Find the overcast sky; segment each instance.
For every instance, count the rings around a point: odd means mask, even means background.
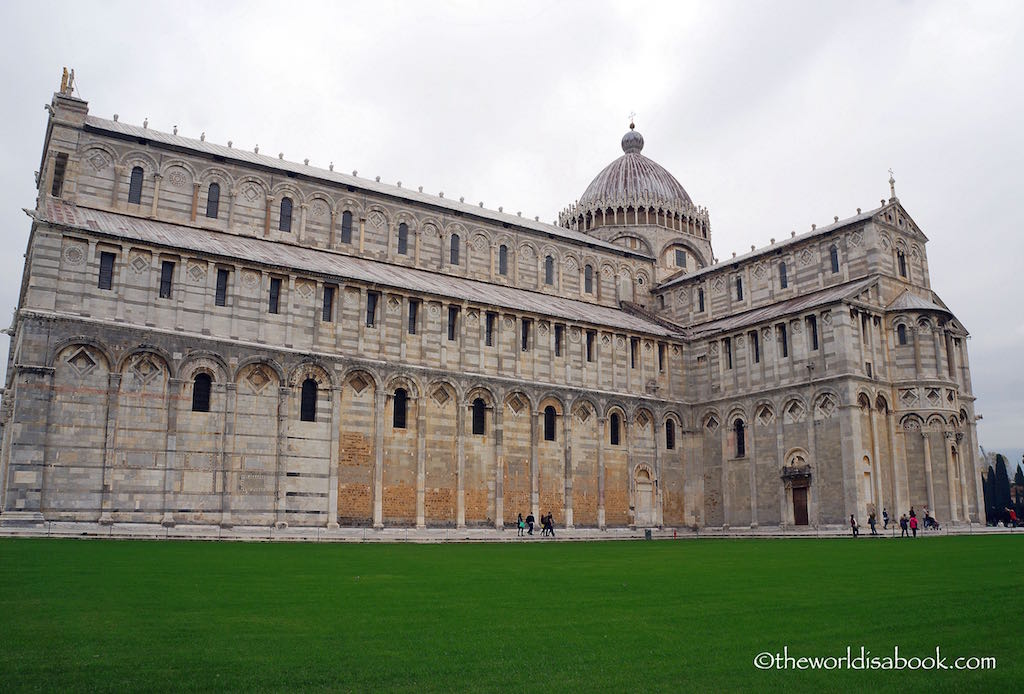
[[[159,129],[207,139],[311,163],[435,192],[552,221],[621,150],[619,143],[633,111],[648,155],[677,176],[696,203],[710,208],[714,252],[723,258],[856,212],[888,197],[888,168],[895,170],[898,197],[926,233],[933,288],[972,333],[969,349],[982,445],[1020,458],[1024,409],[1024,315],[1020,273],[1024,250],[1020,211],[1024,137],[1024,3],[1016,2],[531,2],[61,2],[7,0],[0,8],[0,86],[4,99],[0,185],[0,212],[7,250],[0,266],[0,306],[8,317],[16,306],[29,221],[20,208],[34,206],[33,172],[39,167],[47,104],[65,65],[76,68],[78,95],[89,101],[90,113]]]

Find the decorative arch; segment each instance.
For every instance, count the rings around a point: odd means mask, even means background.
[[[878,394],[875,399],[875,409],[884,413],[889,413],[889,404],[887,400],[883,394]]]
[[[255,365],[265,366],[273,371],[279,383],[286,383],[286,377],[284,369],[279,362],[272,358],[264,356],[253,356],[240,361],[236,368],[232,379],[237,382],[246,368]]]
[[[480,385],[470,386],[465,395],[465,401],[470,403],[477,398],[482,398],[488,407],[494,409],[497,399],[493,392],[487,387]]]
[[[176,369],[173,367],[174,361],[166,350],[157,346],[148,344],[140,344],[137,346],[127,350],[119,357],[113,371],[120,373],[124,373],[130,363],[136,356],[144,353],[153,355],[159,359],[169,378],[176,378]]]
[[[900,426],[905,430],[912,431],[920,431],[923,426],[923,421],[917,414],[909,414],[900,419]]]
[[[66,348],[75,346],[82,347],[88,347],[95,351],[95,353],[102,357],[105,363],[104,366],[107,370],[112,370],[116,362],[111,352],[105,344],[93,338],[86,336],[73,336],[57,341],[50,350],[47,356],[46,366],[51,368],[56,366],[57,359]]]
[[[376,374],[371,371],[364,368],[355,367],[347,370],[340,381],[343,385],[351,387],[355,391],[357,395],[362,394],[367,388],[371,388],[373,393],[377,392],[380,387],[380,380]]]
[[[270,195],[279,201],[283,197],[288,197],[292,199],[294,206],[297,207],[305,202],[305,195],[301,192],[299,188],[289,181],[282,181],[273,186],[270,191]]]
[[[350,197],[344,197],[336,202],[332,208],[335,216],[339,221],[337,222],[340,228],[340,217],[345,211],[349,211],[353,216],[353,220],[356,221],[364,216],[364,209],[362,203],[355,199]]]
[[[810,457],[807,451],[801,447],[795,447],[787,450],[784,456],[783,461],[784,466],[790,468],[805,467],[811,467]]]
[[[130,150],[121,156],[119,164],[129,169],[134,166],[139,165],[144,169],[144,174],[153,174],[159,171],[160,168],[156,160],[146,152],[138,150]]]
[[[184,169],[190,174],[192,181],[197,181],[197,173],[192,163],[180,158],[173,158],[163,162],[160,167],[159,172],[162,176],[166,176],[172,167],[179,167]]]
[[[407,391],[411,399],[416,399],[420,398],[423,391],[418,382],[410,376],[406,375],[393,375],[386,383],[385,390],[389,395],[393,394],[397,389],[401,388]]]
[[[250,175],[245,175],[236,180],[231,190],[232,197],[236,197],[241,196],[243,200],[249,201],[247,197],[242,192],[248,184],[255,186],[262,194],[262,199],[264,203],[269,196],[269,188],[265,181],[258,176]],[[254,206],[259,199],[259,197],[255,200],[248,203]]]
[[[721,416],[717,409],[710,409],[705,411],[701,418],[702,427],[707,434],[715,434],[721,425],[722,421]]]
[[[317,382],[319,388],[326,388],[328,389],[333,387],[333,380],[329,370],[318,361],[314,360],[306,360],[294,366],[288,377],[288,383],[293,387],[300,386],[307,378],[311,378]]]
[[[439,407],[465,402],[462,393],[456,384],[449,380],[442,378],[438,378],[429,382],[426,387],[425,392],[430,399]],[[389,388],[389,393],[393,393],[395,388]],[[408,388],[406,388],[412,395],[412,391]]]
[[[201,184],[207,184],[213,182],[220,184],[225,193],[232,191],[235,187],[234,177],[224,168],[215,166],[203,168],[199,173],[195,180]]]
[[[221,383],[226,381],[231,371],[227,364],[219,354],[206,350],[197,350],[187,354],[178,367],[177,371],[178,377],[185,381],[193,380],[196,374],[202,372],[206,373],[213,378],[214,383]]]

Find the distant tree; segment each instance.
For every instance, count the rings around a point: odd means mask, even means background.
[[[1019,522],[1024,516],[1024,471],[1019,463],[1015,473],[1013,489],[1014,495],[1014,506]]]
[[[997,525],[1000,516],[997,512],[996,506],[994,488],[995,480],[995,473],[993,467],[990,465],[985,473],[983,473],[983,485],[984,499],[986,514],[986,523],[989,525]]]
[[[1011,504],[1010,484],[1005,457],[1000,454],[996,454],[996,459],[994,488],[995,494],[995,501],[998,509],[1001,514],[1005,515]]]

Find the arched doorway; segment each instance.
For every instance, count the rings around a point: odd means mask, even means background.
[[[634,477],[634,488],[635,492],[634,505],[634,522],[637,527],[649,527],[655,525],[654,510],[655,506],[654,499],[654,482],[651,475],[651,471],[644,466],[637,468]]]
[[[787,462],[782,471],[782,479],[785,489],[785,494],[791,505],[791,516],[793,524],[797,526],[809,526],[809,495],[811,480],[811,469],[807,461],[806,454],[801,449],[787,455]],[[790,515],[787,509],[786,516]]]

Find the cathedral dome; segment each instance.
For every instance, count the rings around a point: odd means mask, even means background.
[[[630,129],[622,139],[623,155],[611,163],[594,178],[577,203],[582,209],[603,204],[626,205],[640,203],[660,205],[675,209],[685,209],[692,206],[691,198],[675,177],[659,164],[641,154],[644,144],[643,136],[630,123]]]

